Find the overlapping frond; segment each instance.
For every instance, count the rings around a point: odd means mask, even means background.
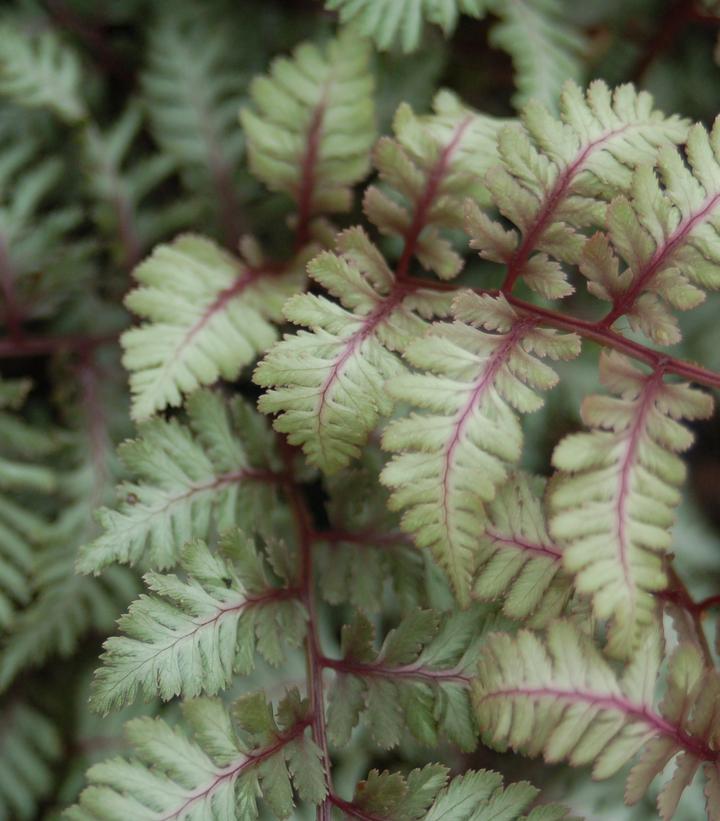
[[[171,206],[163,203],[162,207],[146,207],[146,199],[176,170],[176,162],[170,155],[159,153],[137,159],[132,156],[143,122],[142,110],[137,104],[131,103],[111,127],[102,132],[97,126],[89,126],[84,135],[84,151],[88,186],[95,201],[94,218],[99,227],[113,244],[114,255],[128,268],[134,266],[149,245],[187,225],[197,209],[192,201],[182,201]]]
[[[213,695],[228,687],[235,673],[248,673],[254,668],[256,651],[273,665],[283,660],[283,645],[298,646],[304,634],[304,609],[297,597],[297,578],[273,579],[267,559],[242,532],[234,531],[222,538],[219,554],[214,554],[202,541],[190,542],[182,551],[178,568],[186,575],[149,573],[143,578],[151,594],[141,596],[118,622],[122,635],[109,638],[104,644],[103,665],[95,676],[92,702],[97,711],[108,712],[133,699],[140,689],[146,697],[158,695],[165,701],[178,695],[191,698],[204,693]],[[288,561],[273,561],[273,566],[284,570]]]
[[[659,178],[651,165],[643,165],[635,174],[630,197],[617,197],[608,210],[609,243],[604,235],[597,235],[588,243],[582,256],[580,269],[588,279],[588,289],[597,297],[612,302],[612,307],[604,321],[609,327],[626,315],[632,328],[641,331],[656,344],[669,345],[681,340],[676,318],[668,309],[687,310],[700,304],[705,298],[704,289],[720,289],[720,252],[716,249],[720,227],[720,123],[718,119],[709,135],[700,124],[692,126],[687,141],[687,166],[680,152],[668,146],[660,150],[658,160]],[[621,269],[619,257],[626,263]]]
[[[75,123],[86,116],[86,107],[81,95],[82,67],[77,53],[62,41],[54,31],[48,30],[35,34],[23,30],[20,25],[5,20],[0,27],[0,94],[25,107],[49,109],[66,122]]]
[[[652,705],[660,661],[660,640],[657,634],[650,635],[619,678],[588,638],[569,622],[553,622],[545,639],[523,629],[515,638],[503,633],[488,637],[473,688],[473,702],[478,721],[487,741],[502,748],[507,745],[530,756],[544,755],[546,762],[568,761],[572,766],[592,765],[594,779],[609,778],[643,750],[627,781],[626,801],[636,803],[645,793],[649,785],[673,758],[677,760],[677,769],[659,796],[658,807],[664,821],[671,819],[682,792],[702,765],[707,780],[708,818],[716,818],[719,810],[717,761],[720,738],[716,710],[720,681],[717,672],[705,669],[697,647],[683,644],[671,657],[666,693],[658,710]]]
[[[384,186],[369,186],[364,197],[364,211],[382,233],[403,238],[403,254],[398,265],[398,273],[404,276],[414,255],[424,267],[445,279],[452,278],[462,269],[463,261],[443,231],[463,229],[463,205],[466,199],[486,203],[488,195],[483,183],[484,175],[497,160],[497,135],[504,121],[477,112],[465,105],[452,93],[444,91],[435,96],[433,114],[417,116],[407,104],[399,106],[393,122],[394,138],[382,137],[374,150],[374,162]]]
[[[246,83],[235,30],[218,12],[218,7],[210,3],[201,5],[178,0],[171,5],[160,4],[154,8],[157,18],[150,31],[147,65],[142,75],[142,88],[154,137],[164,153],[176,161],[183,174],[189,194],[195,198],[204,193],[204,203],[214,213],[226,243],[233,246],[241,232],[237,173],[243,148],[242,132],[237,123],[237,112],[242,102]]]
[[[555,109],[562,88],[566,81],[571,80],[579,82],[581,78],[581,56],[585,45],[584,40],[577,29],[568,24],[562,3],[557,0],[494,0],[493,9],[501,19],[492,29],[489,37],[491,44],[507,52],[513,60],[517,91],[513,98],[514,105],[519,108],[531,100],[541,103],[551,110]]]
[[[187,234],[170,243],[157,246],[151,255],[134,270],[134,277],[141,284],[126,297],[126,306],[146,322],[125,332],[121,339],[124,350],[123,363],[130,372],[130,386],[133,397],[132,413],[136,420],[142,421],[168,406],[181,405],[183,395],[223,378],[232,380],[276,339],[277,332],[270,320],[280,320],[283,302],[299,288],[304,278],[301,259],[288,268],[278,271],[264,261],[256,244],[248,239],[242,244],[243,258],[236,258],[205,237]]]
[[[327,662],[337,675],[329,696],[328,729],[331,739],[339,745],[347,744],[353,729],[362,718],[379,746],[390,749],[398,744],[406,727],[422,744],[434,747],[441,733],[465,750],[475,749],[477,737],[469,702],[469,685],[479,656],[483,630],[483,617],[477,609],[447,615],[428,610],[418,610],[409,614],[386,637],[379,651],[374,646],[374,630],[365,616],[358,614],[352,623],[342,628],[342,660]]]
[[[510,618],[527,621],[533,626],[542,626],[560,613],[572,594],[570,577],[563,572],[561,547],[552,540],[548,532],[547,516],[542,495],[543,483],[521,472],[514,472],[498,490],[495,497],[487,506],[487,520],[477,548],[478,571],[473,583],[473,595],[482,601],[490,601],[502,597],[502,612]]]
[[[135,480],[119,485],[119,509],[102,508],[98,515],[105,533],[81,551],[78,566],[82,572],[96,572],[112,562],[135,564],[142,563],[161,568],[172,566],[177,561],[179,549],[194,538],[208,538],[212,527],[221,532],[238,524],[251,534],[263,525],[255,512],[272,509],[280,464],[274,449],[273,437],[264,421],[239,397],[226,404],[218,393],[206,390],[195,393],[188,401],[189,427],[176,421],[155,420],[140,427],[140,439],[124,443],[120,449],[120,456]]]
[[[274,429],[287,434],[290,443],[302,446],[311,463],[332,474],[357,456],[379,418],[390,413],[393,404],[385,389],[385,380],[397,377],[405,368],[394,352],[401,351],[427,328],[427,319],[448,313],[449,296],[396,278],[378,250],[360,228],[343,231],[337,238],[337,253],[323,252],[308,265],[309,274],[342,304],[314,294],[300,294],[287,301],[284,310],[287,320],[310,329],[287,336],[271,349],[254,373],[254,382],[270,389],[259,400],[260,411],[277,414]]]
[[[593,432],[571,434],[561,441],[554,452],[553,463],[562,473],[553,480],[550,491],[551,534],[564,544],[563,561],[578,591],[592,595],[596,616],[612,620],[608,651],[626,658],[637,645],[645,628],[653,621],[654,603],[652,593],[667,586],[662,556],[670,549],[674,509],[681,499],[678,489],[685,476],[685,466],[676,454],[688,448],[694,437],[678,420],[704,418],[712,412],[712,397],[683,384],[664,382],[662,368],[648,376],[617,353],[601,354],[601,381],[614,396],[591,396],[582,403],[582,418]]]
[[[325,8],[339,12],[341,22],[351,25],[361,35],[372,38],[379,49],[386,50],[399,43],[404,53],[414,51],[420,43],[424,22],[428,22],[441,27],[446,36],[455,30],[460,13],[477,18],[483,17],[491,0],[325,0]]]
[[[41,801],[51,790],[54,780],[53,769],[58,763],[62,753],[61,740],[55,724],[40,712],[25,702],[11,700],[0,708],[0,720],[2,728],[0,735],[0,817],[1,821],[30,821],[38,816]]]
[[[476,208],[469,209],[468,229],[482,257],[508,266],[505,287],[510,288],[520,277],[531,288],[546,297],[557,298],[572,293],[562,263],[577,264],[586,239],[579,229],[602,224],[611,196],[631,188],[632,169],[642,163],[654,162],[661,144],[682,141],[687,133],[687,122],[675,116],[669,117],[654,109],[651,96],[626,84],[612,91],[601,81],[593,81],[585,94],[575,84],[567,84],[561,96],[559,120],[533,101],[524,110],[522,125],[509,125],[500,132],[498,148],[502,162],[489,171],[484,181],[499,212],[516,227],[509,230]]]
[[[404,354],[409,363],[422,372],[397,377],[388,384],[388,392],[395,399],[425,411],[391,422],[384,432],[383,447],[395,455],[380,477],[391,490],[390,507],[404,512],[401,525],[421,547],[430,547],[449,577],[460,602],[467,604],[487,518],[483,506],[494,498],[497,487],[507,479],[508,467],[520,458],[522,435],[516,412],[528,413],[539,408],[543,401],[535,391],[548,390],[557,382],[557,374],[539,358],[568,359],[579,353],[579,338],[536,327],[533,322],[520,317],[504,298],[466,294],[459,296],[454,305],[455,323],[436,323],[425,337],[414,342]]]
[[[206,697],[183,703],[183,718],[194,734],[194,740],[161,719],[143,718],[133,720],[126,725],[126,732],[137,756],[132,759],[112,758],[94,766],[87,772],[90,784],[81,795],[79,804],[66,812],[69,821],[150,821],[154,819],[212,819],[218,821],[255,820],[259,816],[258,797],[280,818],[290,817],[294,807],[293,789],[304,802],[317,803],[323,800],[326,790],[319,750],[308,733],[307,703],[300,698],[296,690],[291,690],[280,703],[275,717],[263,694],[247,696],[235,704],[233,710],[235,721],[221,702]]]
[[[352,202],[351,186],[365,176],[369,169],[369,152],[375,137],[375,126],[373,92],[374,82],[369,63],[370,51],[366,42],[346,33],[322,48],[308,42],[297,46],[292,59],[283,57],[274,60],[269,75],[256,78],[251,85],[251,94],[256,110],[246,107],[240,114],[247,137],[250,170],[273,190],[285,192],[296,202],[301,220],[305,221],[314,215],[349,210]]]
[[[567,810],[557,805],[538,806],[524,814],[533,804],[539,791],[527,782],[519,782],[504,786],[502,775],[486,770],[470,771],[449,780],[447,769],[440,765],[428,765],[420,769],[413,770],[405,776],[398,773],[371,771],[366,780],[360,782],[351,807],[378,821],[442,821],[493,821],[498,818],[507,821],[570,821]]]

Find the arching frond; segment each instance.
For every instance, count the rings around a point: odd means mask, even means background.
[[[500,22],[492,28],[489,39],[492,45],[507,52],[513,60],[517,90],[513,98],[514,105],[519,108],[531,100],[541,103],[551,110],[555,110],[563,85],[569,80],[581,82],[581,58],[585,43],[578,30],[567,22],[564,6],[557,0],[495,0],[492,10],[500,16]]]
[[[82,75],[82,67],[77,53],[62,41],[54,31],[47,30],[35,35],[22,29],[20,25],[5,21],[0,28],[0,94],[23,106],[49,109],[66,122],[73,123],[86,117],[86,109],[80,90]]]
[[[236,703],[233,710],[235,722],[222,702],[206,698],[196,699],[183,703],[183,718],[196,735],[194,740],[161,719],[143,718],[131,720],[125,729],[137,757],[132,759],[112,758],[93,766],[88,773],[90,784],[81,795],[79,804],[65,813],[70,821],[125,821],[129,818],[148,820],[158,817],[169,819],[212,818],[216,821],[256,820],[259,816],[257,803],[259,794],[279,818],[288,818],[294,809],[293,786],[303,801],[320,804],[326,791],[319,750],[308,734],[307,702],[301,700],[296,690],[291,690],[277,707],[277,720],[263,693],[253,694]]]
[[[608,210],[609,244],[604,235],[598,234],[587,244],[581,260],[580,270],[589,279],[588,288],[593,295],[613,303],[603,323],[609,328],[622,317],[627,317],[633,329],[641,331],[658,345],[670,345],[680,340],[680,332],[675,318],[666,306],[679,310],[694,308],[705,299],[704,289],[720,289],[720,254],[716,248],[720,223],[720,119],[709,135],[701,125],[692,126],[687,142],[688,169],[680,152],[668,146],[660,151],[658,161],[660,180],[650,165],[643,165],[635,174],[630,198],[617,197]],[[618,256],[624,260],[626,267],[621,271]]]
[[[553,541],[548,532],[547,517],[544,502],[540,493],[544,483],[520,472],[514,472],[498,490],[495,497],[487,506],[487,521],[477,549],[478,572],[473,584],[473,595],[482,601],[491,601],[502,597],[502,612],[511,619],[528,620],[532,626],[542,626],[560,613],[572,594],[571,578],[563,571],[563,548]]]
[[[379,651],[374,648],[374,631],[369,621],[360,613],[342,632],[342,659],[328,662],[336,676],[329,698],[328,726],[331,739],[340,746],[347,744],[353,729],[362,718],[379,746],[387,749],[399,745],[405,727],[425,746],[435,747],[441,733],[465,750],[473,750],[478,742],[469,702],[469,684],[479,656],[483,630],[482,614],[476,610],[446,615],[427,610],[417,610],[407,615],[396,628],[388,633]]]
[[[360,34],[372,38],[380,50],[387,50],[398,42],[405,53],[414,51],[420,43],[424,21],[440,26],[447,36],[454,31],[461,13],[477,18],[483,17],[491,0],[325,0],[325,8],[339,11],[341,21],[355,27]]]
[[[383,447],[395,454],[380,478],[392,490],[390,508],[404,511],[402,525],[420,547],[430,547],[449,577],[460,602],[467,605],[487,518],[484,508],[507,477],[508,467],[520,458],[522,435],[515,412],[532,412],[543,404],[535,390],[547,390],[557,382],[557,375],[539,358],[568,359],[579,353],[579,340],[573,335],[560,335],[519,317],[504,298],[467,294],[460,295],[454,306],[457,322],[434,325],[426,336],[409,346],[404,357],[417,369],[425,372],[399,376],[387,385],[392,397],[424,412],[391,422],[384,432]]]
[[[272,189],[288,193],[297,204],[300,222],[304,223],[314,215],[349,210],[352,200],[351,186],[365,176],[369,169],[369,152],[375,137],[373,89],[374,83],[369,64],[370,52],[366,42],[346,33],[322,48],[308,42],[298,46],[291,59],[282,57],[275,60],[268,75],[257,78],[252,82],[251,93],[256,109],[244,108],[240,116],[248,139],[249,164],[252,171]]]
[[[405,243],[397,271],[402,277],[406,272],[414,255],[424,267],[447,279],[456,275],[464,263],[443,231],[463,228],[463,204],[468,199],[486,204],[488,195],[483,183],[484,176],[497,159],[497,135],[504,121],[481,114],[465,105],[452,93],[444,91],[435,96],[433,114],[417,116],[407,104],[399,106],[393,122],[394,138],[382,137],[374,150],[374,161],[384,186],[371,185],[364,196],[364,208],[368,217],[384,234],[401,237]]]
[[[38,817],[42,800],[50,793],[54,782],[53,768],[57,766],[62,754],[61,740],[55,724],[46,716],[24,701],[11,700],[0,707],[0,721],[2,728],[0,735],[0,759],[2,763],[0,770],[0,818],[4,821],[30,821]]]
[[[553,455],[553,464],[563,472],[553,480],[550,491],[551,533],[564,544],[563,559],[566,569],[575,576],[577,590],[592,595],[596,616],[612,620],[609,645],[610,652],[623,658],[629,656],[640,640],[644,629],[653,621],[654,593],[667,585],[662,555],[670,549],[674,507],[681,501],[677,488],[685,477],[685,467],[676,454],[690,446],[693,436],[678,420],[704,418],[712,412],[712,397],[682,384],[664,382],[662,369],[646,375],[618,353],[601,356],[601,379],[614,396],[591,396],[583,402],[582,417],[593,432],[571,434],[561,441]]]

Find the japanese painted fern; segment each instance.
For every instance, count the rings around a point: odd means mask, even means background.
[[[694,360],[693,323],[676,315],[711,303],[720,284],[720,130],[663,113],[646,90],[583,79],[590,34],[560,0],[329,0],[317,4],[318,33],[299,45],[272,3],[258,4],[242,22],[231,3],[110,4],[101,25],[68,3],[46,13],[24,5],[0,24],[0,92],[11,108],[0,113],[0,359],[43,362],[27,374],[15,363],[0,382],[0,819],[64,816],[75,821],[226,821],[278,818],[383,821],[549,821],[595,815],[553,771],[527,766],[529,782],[513,782],[504,751],[590,769],[594,779],[608,779],[630,764],[624,799],[646,818],[651,795],[661,818],[720,818],[720,675],[701,615],[718,597],[695,601],[682,580],[693,535],[674,531],[687,473],[685,458],[701,421],[711,419],[720,374]],[[449,89],[398,104],[389,135],[378,135],[377,102],[414,94],[394,65],[423,41],[487,16],[487,43],[509,53],[516,77],[512,103],[486,114]],[[121,87],[124,26],[140,26],[148,46],[136,86],[110,122],[98,98]],[[109,728],[66,718],[65,686],[85,695]],[[87,662],[58,677],[52,658],[94,659],[105,641],[91,682]],[[95,59],[108,62],[108,76],[85,88],[82,67]],[[51,17],[87,41],[87,55],[54,29]],[[129,378],[129,413],[117,378],[121,362]],[[107,27],[117,34],[118,50],[102,47]]]

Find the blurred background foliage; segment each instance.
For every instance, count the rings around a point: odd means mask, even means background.
[[[337,15],[314,0],[7,0],[0,7],[0,530],[0,562],[16,562],[17,585],[0,592],[0,819],[51,819],[76,798],[89,762],[123,748],[121,726],[131,711],[99,720],[86,709],[88,683],[102,640],[139,587],[133,572],[117,567],[97,578],[74,575],[76,549],[94,536],[93,508],[111,501],[120,469],[114,456],[115,444],[130,435],[126,382],[114,339],[130,320],[121,305],[133,266],[158,242],[192,226],[234,248],[241,233],[252,230],[271,256],[285,257],[292,238],[285,221],[291,205],[282,195],[268,194],[247,170],[237,112],[247,100],[249,80],[303,39],[328,37],[337,27]],[[666,0],[506,0],[508,20],[513,13],[537,35],[544,16],[572,40],[567,71],[582,82],[599,76],[612,84],[631,81],[653,93],[659,108],[711,124],[720,109],[720,74],[717,43],[720,4]],[[376,55],[378,123],[385,134],[400,100],[426,112],[438,87],[449,87],[482,112],[512,118],[535,66],[523,67],[528,45],[503,32],[493,9],[481,20],[464,17],[450,37],[428,25],[418,51],[406,55],[399,45]],[[716,420],[698,427],[699,440],[691,455],[692,479],[676,532],[680,570],[700,596],[718,589],[720,538],[720,429]],[[620,784],[594,785],[582,774],[481,750],[463,765],[500,769],[510,778],[529,778],[590,818],[616,821],[656,817],[651,795],[642,806],[625,809]],[[553,443],[578,425],[579,400],[597,386],[596,352],[589,345],[582,359],[565,365],[560,385],[527,424],[527,467],[545,471]],[[720,368],[720,324],[715,306],[709,304],[688,316],[676,355]],[[350,749],[338,768],[337,781],[397,762],[364,746]],[[491,286],[500,276],[497,266],[474,259],[463,274],[465,280]],[[700,789],[685,797],[678,818],[687,821],[703,816]],[[569,309],[591,318],[592,305],[579,288]],[[420,748],[401,750],[404,760],[424,761]],[[63,345],[64,338],[94,340],[84,345]],[[254,674],[261,685],[270,680],[261,669]],[[540,89],[552,101],[557,88]],[[147,704],[131,712],[157,710]]]

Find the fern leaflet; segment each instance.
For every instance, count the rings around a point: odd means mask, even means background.
[[[563,556],[566,569],[575,575],[574,584],[579,591],[592,595],[596,616],[613,619],[608,648],[613,655],[628,657],[655,613],[652,592],[663,589],[667,583],[661,555],[670,548],[673,510],[681,499],[676,487],[684,481],[685,467],[676,453],[689,447],[693,436],[677,420],[705,418],[712,412],[712,398],[684,384],[664,383],[662,368],[647,376],[616,352],[601,356],[601,380],[616,397],[594,396],[585,399],[581,410],[584,421],[595,430],[590,433],[571,434],[559,443],[553,455],[553,464],[562,471],[550,490],[551,533],[565,545]]]
[[[537,358],[568,359],[579,353],[579,340],[573,335],[558,335],[552,330],[536,328],[532,320],[521,319],[504,298],[464,294],[456,299],[454,324],[435,324],[426,337],[413,343],[404,354],[412,366],[428,371],[399,377],[387,386],[393,398],[425,411],[390,423],[383,434],[383,447],[396,454],[381,475],[381,481],[392,489],[390,507],[403,510],[402,526],[421,547],[429,546],[450,579],[460,602],[467,605],[486,519],[483,509],[508,476],[507,465],[518,461],[523,437],[514,411],[531,412],[543,404],[533,389],[548,390],[558,381],[555,372]]]
[[[182,552],[179,566],[187,575],[186,581],[173,574],[148,573],[145,577],[146,585],[154,595],[142,596],[118,622],[124,635],[106,640],[103,662],[94,682],[93,701],[95,709],[106,713],[132,700],[139,688],[149,697],[158,694],[164,701],[179,695],[190,698],[205,693],[213,695],[229,686],[235,672],[248,673],[253,669],[256,650],[272,664],[281,662],[283,641],[297,647],[304,634],[304,609],[297,599],[296,579],[282,578],[283,586],[274,586],[264,558],[243,534],[235,532],[224,537],[221,543],[221,556],[213,555],[203,542],[190,542]],[[273,565],[282,568],[285,563],[280,556]]]

